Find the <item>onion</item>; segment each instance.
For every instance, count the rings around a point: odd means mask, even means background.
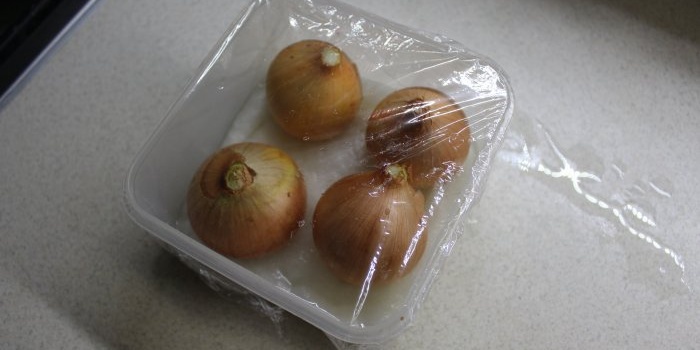
[[[299,228],[305,214],[306,192],[303,178],[292,158],[278,148],[258,143],[238,143],[221,149],[212,155],[201,165],[190,184],[187,196],[187,211],[193,230],[207,246],[225,255],[240,258],[250,258],[259,256],[279,248],[285,244]]]
[[[321,140],[331,138],[339,134],[354,120],[362,99],[361,81],[355,65],[340,49],[326,42],[315,40],[304,40],[291,45],[282,50],[275,58],[268,69],[266,85],[267,101],[274,120],[288,134],[301,140]]]
[[[383,283],[406,274],[415,266],[424,252],[427,234],[426,228],[422,220],[425,201],[422,193],[414,189],[408,182],[406,169],[397,165],[391,165],[383,169],[351,175],[336,182],[322,195],[316,207],[313,218],[313,235],[315,244],[322,259],[336,276],[343,281],[355,285],[371,282]]]
[[[381,165],[402,162],[409,168],[411,173],[411,182],[416,188],[427,189],[440,180],[445,181],[460,170],[469,150],[470,133],[467,119],[457,103],[444,94],[436,90],[422,87],[412,87],[396,91],[387,96],[378,104],[368,121],[366,132],[366,145],[370,153]]]

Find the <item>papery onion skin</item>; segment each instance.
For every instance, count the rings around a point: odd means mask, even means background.
[[[306,190],[304,180],[294,160],[280,149],[265,144],[248,142],[235,144],[221,149],[210,156],[200,167],[190,183],[187,196],[187,212],[193,230],[206,245],[218,252],[236,258],[254,258],[278,249],[287,243],[299,228],[299,223],[304,219],[306,199]],[[226,173],[229,169],[233,169],[232,174],[227,185]]]
[[[359,74],[355,65],[343,51],[329,43],[317,40],[304,40],[288,46],[277,55],[269,67],[266,80],[266,92],[269,109],[275,121],[287,134],[302,140],[323,140],[331,138],[343,132],[355,118],[362,100],[362,88]]]
[[[371,282],[380,284],[389,282],[410,272],[420,259],[424,251],[427,238],[427,230],[423,218],[425,200],[422,192],[415,190],[406,180],[407,172],[402,168],[401,175],[393,175],[385,170],[370,171],[348,176],[334,183],[321,197],[316,207],[313,218],[313,235],[315,245],[322,259],[334,274],[343,281],[355,285]]]
[[[369,152],[380,165],[400,162],[408,165],[411,170],[411,182],[416,188],[429,189],[439,181],[447,181],[460,170],[468,154],[470,145],[470,131],[468,121],[460,106],[449,97],[438,90],[422,87],[412,87],[395,91],[380,101],[368,121],[366,132],[366,145]]]

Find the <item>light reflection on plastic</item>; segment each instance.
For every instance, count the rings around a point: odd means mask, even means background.
[[[354,21],[351,24],[351,32],[353,36],[362,37],[364,32],[364,30],[363,26],[365,22],[365,20],[361,18]]]
[[[377,265],[383,249],[383,245],[379,244],[376,249],[368,270],[368,271],[362,284],[360,293],[358,297],[358,300],[354,309],[353,314],[351,321],[351,324],[356,324],[367,298],[374,274],[375,274]]]
[[[526,172],[533,170],[550,177],[570,180],[574,191],[589,202],[605,210],[609,210],[618,221],[629,233],[645,242],[657,250],[661,251],[670,257],[681,272],[681,281],[687,288],[691,289],[685,275],[685,266],[682,256],[671,248],[661,243],[649,234],[632,227],[623,214],[628,211],[633,217],[646,225],[653,227],[657,226],[656,221],[650,216],[646,214],[631,204],[626,204],[620,208],[601,199],[581,188],[581,180],[591,180],[597,182],[602,182],[599,177],[591,173],[575,169],[571,162],[558,148],[547,131],[538,122],[537,127],[542,130],[548,145],[561,163],[561,167],[557,171],[543,164],[540,160],[533,157],[524,140],[517,140],[523,142],[522,151],[523,158],[517,159],[509,158],[512,163],[517,164],[518,168]],[[670,198],[669,193],[650,182],[649,185],[660,194]],[[619,167],[614,165],[614,169],[622,179],[623,172]],[[645,193],[641,187],[635,186],[640,192]]]
[[[655,190],[659,194],[669,198],[671,197],[670,193],[666,192],[661,189],[653,182],[649,182],[650,187]]]
[[[468,69],[460,71],[456,71],[451,75],[449,79],[440,79],[439,84],[443,86],[455,85],[458,86],[468,86],[474,90],[482,93],[486,93],[492,96],[495,95],[502,95],[506,93],[505,89],[499,87],[501,84],[498,73],[491,67],[487,66],[483,66],[477,61],[475,62],[468,62],[471,64]],[[454,59],[444,63],[451,63]]]
[[[245,20],[249,17],[256,7],[257,3],[251,3],[248,7],[245,12],[241,18],[236,24],[234,28],[230,31],[217,51],[213,56],[211,60],[200,76],[196,80],[196,82],[192,85],[187,94],[191,93],[202,81],[208,74],[208,73],[212,68],[220,59],[222,55],[234,37],[240,29]]]
[[[355,308],[354,308],[351,320],[351,324],[355,325],[365,304],[379,260],[382,254],[383,248],[382,239],[375,249],[368,271],[364,278]],[[382,234],[385,235],[391,234],[387,228],[390,224],[391,221],[388,217],[388,212],[386,217],[381,217],[380,219]]]

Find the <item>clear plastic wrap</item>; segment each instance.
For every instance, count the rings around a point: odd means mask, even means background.
[[[648,270],[640,272],[657,290],[659,285],[665,285],[664,289],[687,291],[692,290],[686,274],[686,264],[680,252],[662,239],[662,232],[668,229],[657,218],[657,208],[670,198],[673,186],[662,176],[641,176],[627,171],[623,161],[607,152],[602,152],[591,145],[579,145],[566,150],[539,120],[519,111],[518,116],[504,139],[504,144],[496,156],[499,162],[517,169],[522,173],[546,183],[555,191],[564,195],[568,203],[583,209],[588,215],[585,220],[609,237],[619,236],[618,241],[625,239],[626,250],[636,252],[626,254],[632,256],[639,255],[635,259],[645,261],[635,268]]]
[[[214,288],[246,291],[273,303],[346,343],[379,344],[397,335],[409,325],[442,264],[463,229],[462,219],[481,193],[492,158],[502,139],[513,110],[513,96],[504,72],[487,58],[470,52],[460,44],[440,36],[418,32],[331,0],[281,1],[254,1],[223,37],[138,156],[126,180],[126,200],[131,217],[176,252]],[[352,63],[341,70],[339,63]]]

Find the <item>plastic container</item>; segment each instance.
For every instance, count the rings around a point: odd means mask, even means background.
[[[500,68],[484,57],[474,54],[455,42],[440,36],[414,31],[341,3],[328,0],[287,1],[262,0],[253,2],[216,45],[184,92],[140,152],[128,174],[125,186],[125,199],[130,216],[191,266],[211,280],[213,274],[220,287],[236,289],[236,284],[320,328],[331,336],[350,343],[377,344],[396,336],[409,325],[446,257],[462,230],[461,219],[481,194],[491,160],[502,139],[513,110],[513,96],[507,80]],[[425,218],[430,228],[423,256],[410,273],[388,284],[355,286],[342,282],[328,270],[314,246],[311,219],[320,196],[334,182],[347,175],[377,168],[365,146],[365,130],[368,118],[379,101],[393,91],[410,86],[424,86],[441,91],[450,97],[468,120],[471,146],[465,161],[450,180],[425,192]],[[305,222],[287,246],[276,252],[251,260],[227,258],[204,245],[192,231],[185,210],[185,201],[190,181],[202,162],[211,154],[225,145],[245,141],[263,142],[281,148],[295,159],[306,181],[307,203]],[[342,49],[355,63],[361,77],[364,98],[355,121],[339,136],[327,141],[301,141],[286,136],[270,118],[265,99],[265,78],[270,63],[281,49],[302,39],[316,39],[330,42]]]

